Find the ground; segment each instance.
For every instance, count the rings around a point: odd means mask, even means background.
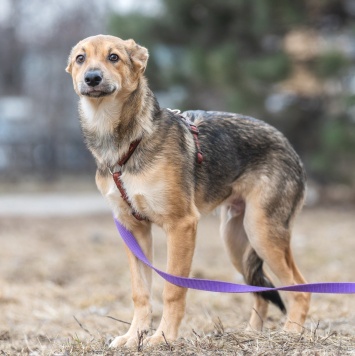
[[[129,272],[122,242],[116,230],[110,212],[104,209],[71,211],[71,217],[53,210],[54,200],[48,207],[50,214],[36,210],[34,201],[32,208],[30,199],[26,200],[28,207],[9,212],[4,205],[5,201],[9,202],[10,196],[5,196],[0,206],[0,355],[41,355],[136,354],[138,350],[127,350],[111,351],[106,347],[110,339],[126,331],[132,315]],[[311,307],[303,335],[285,335],[281,330],[285,317],[272,305],[263,333],[244,333],[252,305],[252,296],[189,291],[186,315],[181,326],[180,338],[175,344],[167,344],[155,349],[139,348],[143,354],[216,355],[355,355],[355,295],[313,295]],[[355,228],[355,207],[305,208],[296,222],[293,238],[294,253],[301,270],[309,282],[338,281],[355,282],[354,234]],[[197,247],[191,276],[244,283],[232,267],[223,248],[218,230],[218,214],[204,217],[199,226]],[[160,277],[155,274],[153,292],[154,321],[152,328],[157,327],[162,310],[161,297],[163,283]],[[155,229],[155,265],[164,270],[165,260],[165,239],[161,229]],[[96,200],[85,200],[84,206]],[[69,195],[68,201],[78,198]]]

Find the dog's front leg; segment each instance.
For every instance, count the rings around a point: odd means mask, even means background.
[[[169,274],[186,277],[189,275],[195,246],[197,222],[197,217],[191,215],[168,225],[166,229],[168,241],[167,242],[168,249],[167,254],[167,271]],[[164,306],[162,319],[158,328],[152,337],[147,340],[150,345],[162,343],[166,340],[172,341],[176,339],[178,335],[178,330],[185,311],[186,297],[187,289],[176,286],[167,282],[164,287],[163,298]]]
[[[150,296],[151,292],[151,286],[152,276],[151,269],[138,260],[129,249],[125,246],[126,252],[128,257],[131,276],[132,297],[134,305],[134,313],[132,322],[128,332],[124,335],[115,338],[110,345],[110,347],[117,347],[122,346],[131,347],[137,345],[138,341],[138,334],[149,330],[151,323],[151,300]],[[147,222],[141,222],[134,221],[129,229],[131,230],[143,251],[150,261],[152,260],[152,243],[151,224]]]

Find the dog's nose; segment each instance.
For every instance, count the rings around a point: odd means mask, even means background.
[[[86,84],[89,86],[94,87],[98,85],[102,80],[102,74],[100,71],[96,70],[92,70],[87,72],[86,73],[84,79]]]

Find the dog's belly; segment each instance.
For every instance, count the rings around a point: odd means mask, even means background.
[[[228,203],[228,214],[229,218],[237,217],[243,213],[244,213],[245,207],[245,203],[242,199],[238,198],[235,198],[233,201],[229,202]]]

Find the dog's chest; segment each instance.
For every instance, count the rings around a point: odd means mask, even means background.
[[[150,175],[144,174],[137,175],[124,172],[121,177],[123,187],[133,208],[143,216],[158,215],[163,215],[166,209],[166,182],[154,174]],[[108,190],[104,194],[109,201],[114,210],[118,208],[116,203],[118,199],[122,199],[119,191],[112,177],[109,177]]]

